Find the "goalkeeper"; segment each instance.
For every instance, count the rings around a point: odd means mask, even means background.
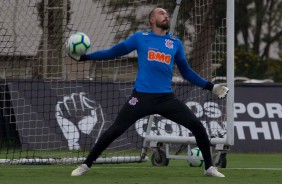
[[[214,84],[202,78],[194,71],[190,67],[185,56],[183,46],[180,40],[175,36],[167,32],[170,26],[169,18],[167,12],[161,8],[154,8],[149,15],[149,21],[153,30],[149,32],[138,32],[134,34],[126,40],[116,45],[109,49],[98,51],[81,56],[79,56],[68,53],[70,57],[78,61],[93,60],[106,60],[125,55],[137,49],[138,57],[138,66],[139,70],[137,76],[134,86],[133,92],[119,113],[114,123],[103,133],[82,165],[81,165],[72,172],[71,176],[80,176],[89,170],[93,163],[104,150],[117,138],[139,119],[147,115],[158,114],[179,124],[190,130],[195,137],[197,144],[201,151],[204,159],[205,165],[204,175],[208,176],[225,177],[213,165],[210,150],[210,144],[206,130],[201,122],[187,106],[176,98],[172,91],[172,85],[173,65],[176,63],[180,72],[184,79],[204,89],[209,90],[223,99],[227,94],[228,88],[221,84]]]

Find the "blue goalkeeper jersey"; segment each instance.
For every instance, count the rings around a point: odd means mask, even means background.
[[[105,60],[114,58],[120,56],[125,55],[137,49],[138,59],[138,71],[136,79],[134,86],[138,92],[153,93],[172,93],[172,81],[174,61],[176,63],[181,74],[183,78],[200,87],[205,88],[208,82],[191,69],[185,56],[184,49],[182,44],[180,40],[175,36],[171,34],[167,33],[166,35],[162,36],[155,34],[152,32],[137,32],[126,40],[118,44],[107,50],[97,51],[87,55],[83,56],[81,60]]]

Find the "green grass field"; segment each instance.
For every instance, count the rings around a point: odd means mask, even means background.
[[[153,167],[150,162],[131,164],[116,164],[96,165],[85,175],[78,177],[71,177],[70,173],[77,165],[0,165],[0,184],[18,184],[65,184],[63,183],[71,184],[75,183],[88,184],[88,183],[95,184],[159,184],[199,184],[203,183],[212,184],[277,184],[282,183],[282,154],[235,154],[227,153],[227,168],[220,168],[219,170],[225,174],[226,178],[219,178],[203,177],[203,167],[197,168],[188,166],[187,162],[183,160],[170,160],[169,166],[165,167]]]

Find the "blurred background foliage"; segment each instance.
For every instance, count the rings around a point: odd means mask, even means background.
[[[246,77],[252,79],[271,79],[275,82],[282,82],[282,10],[282,0],[235,0],[235,67],[234,65],[235,73],[235,77]],[[225,76],[226,74],[225,69],[226,67],[223,61],[222,65],[217,72],[217,76]]]
[[[235,67],[234,65],[235,73],[235,77],[245,77],[253,79],[271,79],[275,82],[282,82],[282,10],[282,0],[235,0]],[[193,1],[185,2],[185,6],[181,6],[180,12],[187,12],[185,13],[180,13],[178,17],[178,21],[186,20],[190,15],[190,11],[193,6]],[[185,32],[184,24],[180,24],[176,29],[177,35],[185,35],[181,32]],[[124,5],[125,1],[110,0],[116,2],[116,3],[110,3],[116,5],[111,7],[114,10],[119,7]],[[222,65],[216,73],[217,76],[225,76],[225,65]],[[164,1],[164,8],[175,6],[175,1]],[[222,8],[218,7],[212,7],[219,16],[222,12]],[[138,21],[132,19],[131,22],[135,22],[132,27],[138,28]],[[121,35],[116,36],[117,41],[121,39]],[[193,67],[193,60],[190,60],[190,63]],[[212,0],[215,1],[222,1],[220,0]],[[117,2],[121,2],[119,5]],[[128,31],[126,34],[130,34]],[[184,39],[181,36],[180,39]],[[127,35],[122,35],[126,37]]]
[[[235,76],[242,76],[257,79],[264,79],[266,78],[274,80],[276,82],[282,82],[282,10],[282,0],[235,0],[235,49],[236,47],[235,56]]]
[[[235,73],[235,77],[246,77],[252,79],[271,79],[275,82],[282,82],[282,10],[282,0],[235,0],[235,67],[234,65]],[[176,34],[179,35],[180,39],[186,39],[181,37],[183,35],[188,35],[182,32],[186,32],[184,23],[190,15],[194,1],[185,1],[180,8],[180,13],[178,16],[178,26],[176,29]],[[136,29],[140,28],[140,22],[131,16],[132,17],[127,17],[127,21],[132,23],[131,29],[127,32],[123,32],[123,35],[116,34],[116,42],[117,42],[126,37],[132,32],[129,31],[136,31]],[[109,0],[103,2],[106,4],[111,4],[111,11],[113,11],[124,6],[128,6],[131,2],[130,0]],[[172,10],[170,7],[175,7],[176,1],[164,0],[164,8]],[[221,64],[223,65],[217,70],[216,75],[219,76],[226,76],[225,68],[225,64]],[[219,7],[215,7],[211,6],[215,13],[215,16],[220,16],[223,9]],[[190,65],[193,66],[196,61],[190,59]],[[125,17],[116,17],[120,20],[124,20]],[[226,3],[225,1],[219,0],[212,0],[211,2],[221,1]],[[136,13],[134,7],[132,10],[132,14]],[[143,17],[140,19],[147,19],[147,17]],[[213,30],[207,30],[211,32]]]

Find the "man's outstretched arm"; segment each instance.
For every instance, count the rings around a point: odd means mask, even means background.
[[[78,61],[95,60],[93,61],[102,60],[107,60],[122,56],[128,54],[137,48],[137,34],[134,34],[129,38],[124,41],[119,43],[108,49],[103,50],[95,51],[91,53],[87,54],[81,56],[73,54],[68,52],[69,51],[68,47],[66,50],[68,55],[75,60]]]
[[[189,65],[186,59],[181,61],[176,62],[180,72],[184,79],[185,79],[191,82],[191,83],[203,88],[204,89],[210,90],[213,93],[217,95],[218,95],[219,98],[225,98],[229,90],[226,86],[228,84],[214,84],[206,80],[197,74]]]
[[[181,74],[183,78],[189,81],[193,84],[198,86],[204,89],[210,90],[213,93],[217,95],[218,95],[219,98],[225,98],[229,90],[226,86],[226,84],[214,84],[206,80],[196,73],[189,65],[187,60],[185,56],[183,47],[181,45],[181,47],[178,53],[176,54],[175,61]]]
[[[120,43],[108,49],[96,51],[82,56],[80,57],[79,61],[94,60],[94,61],[101,60],[105,60],[114,59],[114,58],[122,56],[127,54],[131,52],[132,51],[129,51],[123,42]]]

